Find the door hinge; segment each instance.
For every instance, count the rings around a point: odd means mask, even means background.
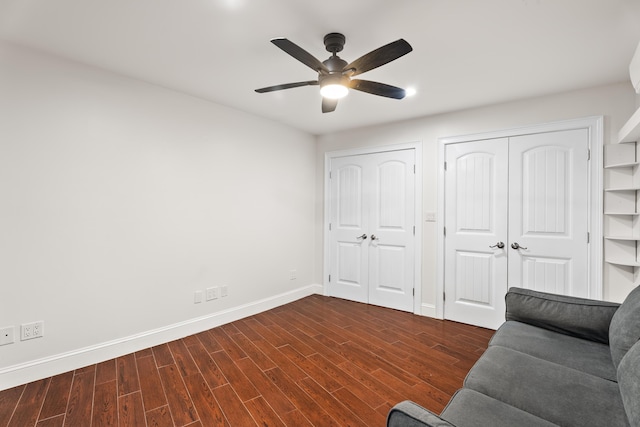
[[[412,291],[414,298],[415,296],[415,288],[412,289],[413,293]]]
[[[416,171],[416,166],[414,163],[413,168],[413,172],[415,175]]]
[[[443,227],[444,236],[446,236],[446,227]]]
[[[591,233],[587,232],[587,243],[590,243],[590,234]]]
[[[330,283],[331,281],[331,276],[329,273],[328,280]]]
[[[443,301],[446,301],[446,294],[447,293],[443,292]]]
[[[329,223],[329,228],[328,226],[330,232],[332,229],[332,225],[333,224]]]
[[[332,171],[329,171],[329,179],[332,179]]]
[[[446,172],[447,168],[447,163],[445,160],[444,165],[444,169]]]
[[[413,229],[413,234],[415,237],[416,233],[416,228],[414,224]]]
[[[590,161],[591,159],[591,149],[586,150],[588,151],[587,156],[587,160]]]

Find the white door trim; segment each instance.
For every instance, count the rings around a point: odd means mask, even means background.
[[[413,314],[421,314],[422,306],[422,283],[421,279],[422,259],[422,210],[422,141],[408,143],[382,146],[358,148],[326,152],[324,160],[324,208],[323,231],[323,294],[328,295],[330,264],[330,238],[329,233],[330,211],[330,192],[331,188],[329,178],[331,159],[340,157],[369,154],[410,149],[415,150],[415,224],[416,228],[414,289],[415,289]]]
[[[444,302],[443,298],[444,290],[444,218],[445,212],[444,175],[445,149],[447,144],[457,143],[558,131],[578,129],[587,129],[589,133],[590,160],[589,171],[589,211],[588,226],[590,234],[589,253],[589,267],[588,276],[589,298],[602,299],[603,293],[602,273],[603,235],[603,214],[602,210],[603,198],[603,116],[593,116],[577,119],[547,123],[523,127],[469,135],[438,138],[438,209],[436,225],[437,233],[436,310],[436,318],[444,319]]]

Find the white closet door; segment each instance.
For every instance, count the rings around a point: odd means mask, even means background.
[[[331,275],[329,290],[330,295],[360,302],[368,302],[368,274],[369,218],[367,210],[368,201],[365,194],[364,184],[367,159],[362,156],[351,156],[333,159],[331,165],[331,232]]]
[[[331,258],[329,294],[338,297],[413,312],[414,301],[415,241],[414,231],[415,193],[415,150],[411,149],[353,156],[332,159],[331,168],[330,250]]]
[[[510,138],[509,181],[509,285],[561,294],[588,297],[588,170],[587,129],[579,129],[514,137]],[[511,245],[521,247],[515,250]]]
[[[508,288],[514,286],[560,294],[588,297],[588,210],[588,130],[576,129],[446,145],[445,200],[446,226],[444,280],[445,297],[444,318],[496,329],[504,320],[504,297]]]
[[[369,229],[371,233],[369,244],[369,303],[406,311],[413,311],[414,299],[413,291],[414,285],[414,261],[415,255],[414,216],[415,209],[414,150],[381,153],[371,156],[370,171],[372,171],[369,216]]]
[[[445,317],[452,320],[493,328],[504,320],[504,296],[507,290],[507,260],[508,138],[446,145],[445,199],[446,211],[445,226],[446,230],[445,245]]]

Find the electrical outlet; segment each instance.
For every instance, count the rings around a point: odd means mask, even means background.
[[[228,289],[227,285],[223,285],[221,288],[221,297],[227,297],[228,295]]]
[[[30,325],[23,324],[22,326],[21,324],[21,340],[26,340],[31,339],[33,338],[32,333],[33,335],[32,325],[28,324]]]
[[[210,287],[206,289],[206,300],[208,301],[213,300],[218,298],[218,288],[216,287]]]
[[[290,270],[289,279],[292,280],[296,280],[297,278],[297,270],[293,269],[294,270]]]
[[[43,337],[44,333],[44,321],[39,321],[37,322],[27,323],[21,325],[21,341],[23,341],[41,337]]]
[[[194,294],[194,304],[202,303],[203,297],[203,292],[201,291],[195,291]]]
[[[9,326],[11,327],[6,327],[0,328],[0,346],[14,343],[14,326]]]
[[[44,326],[43,321],[41,321],[33,323],[33,335],[35,338],[44,336],[43,335],[44,330]]]

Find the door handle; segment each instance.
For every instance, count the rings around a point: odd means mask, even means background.
[[[515,242],[511,244],[511,248],[516,250],[518,249],[522,249],[527,250],[528,248],[521,246],[516,242]]]
[[[380,239],[376,236],[372,234],[371,237],[372,240],[378,240]]]
[[[367,240],[365,239],[367,239],[367,235],[366,234],[362,234],[362,235],[357,237],[357,239]]]
[[[489,248],[497,248],[501,249],[504,248],[505,245],[504,244],[501,240],[494,245],[490,245]]]

